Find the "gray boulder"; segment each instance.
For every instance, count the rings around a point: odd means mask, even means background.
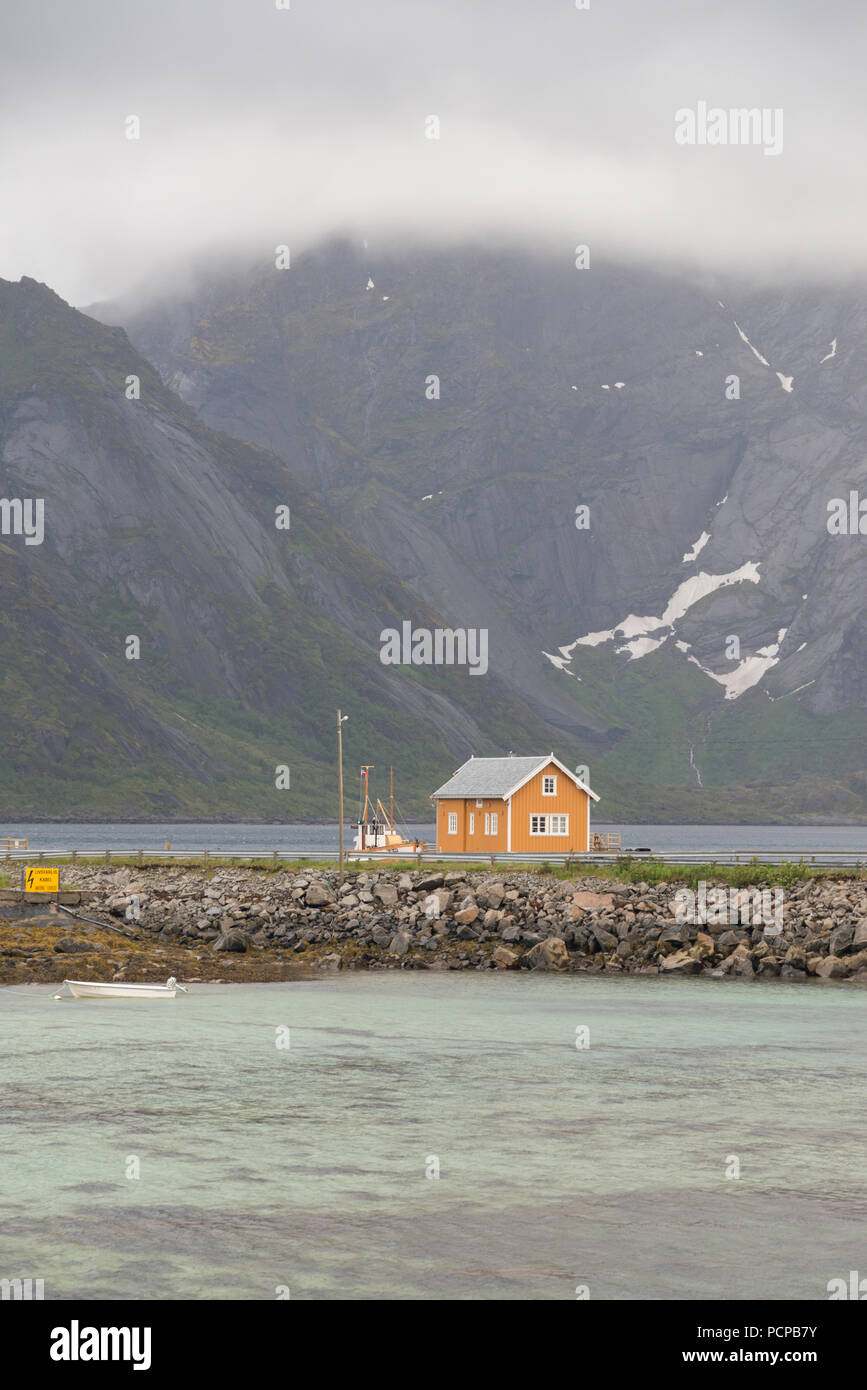
[[[819,977],[825,979],[843,978],[848,972],[848,967],[845,961],[834,955],[829,955],[816,966],[815,974]]]
[[[724,963],[728,968],[728,972],[732,975],[743,978],[753,978],[755,973],[751,955],[746,945],[742,942]]]
[[[839,955],[853,944],[854,932],[854,927],[851,925],[841,925],[832,932],[829,939],[829,953],[832,955]]]
[[[305,895],[305,903],[310,906],[321,907],[328,905],[334,902],[334,896],[327,884],[320,882],[314,882],[309,887]]]
[[[442,874],[433,874],[425,877],[416,882],[415,887],[417,892],[429,893],[443,885],[444,879]]]
[[[619,938],[615,935],[599,926],[594,925],[592,929],[593,934],[600,948],[604,950],[608,949],[612,949],[617,946]]]
[[[856,947],[867,946],[867,919],[862,919],[855,927],[852,941],[852,945]]]
[[[695,974],[701,969],[701,963],[689,950],[681,949],[661,959],[659,963],[660,973],[681,974]]]
[[[559,971],[567,969],[569,964],[569,957],[564,941],[560,938],[547,938],[531,948],[526,954],[525,959],[532,968],[547,971]]]
[[[223,951],[242,953],[247,951],[247,938],[243,932],[236,930],[230,930],[219,935],[212,945],[211,949],[216,952]]]

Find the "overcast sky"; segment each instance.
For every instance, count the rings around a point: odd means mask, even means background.
[[[289,11],[262,0],[5,0],[0,11],[0,277],[43,279],[77,305],[116,294],[167,264],[213,246],[235,245],[270,257],[279,242],[299,251],[324,232],[349,229],[361,235],[517,238],[571,260],[576,244],[587,241],[597,262],[626,255],[812,278],[867,268],[865,141],[867,7],[859,0],[594,0],[585,11],[572,0],[292,0]],[[711,107],[783,109],[782,153],[767,156],[760,145],[678,145],[674,113],[704,101]],[[133,114],[141,121],[141,139],[126,139],[125,122]],[[425,138],[426,117],[440,120],[440,140]]]

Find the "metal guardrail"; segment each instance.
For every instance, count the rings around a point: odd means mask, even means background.
[[[807,867],[867,867],[867,848],[854,850],[690,850],[679,852],[657,852],[625,849],[620,851],[556,854],[540,852],[489,854],[424,852],[404,855],[390,854],[365,855],[350,850],[345,857],[347,863],[421,865],[427,863],[468,863],[489,865],[549,864],[553,866],[614,865],[621,859],[646,860],[677,866],[716,864],[720,866],[747,865],[754,860],[761,865],[778,865],[785,862],[802,863]],[[337,851],[262,848],[237,850],[210,849],[170,850],[160,849],[50,850],[0,850],[0,863],[49,863],[58,859],[70,862],[111,864],[118,861],[197,860],[206,866],[210,861],[253,860],[269,861],[274,864],[303,860],[337,864]]]

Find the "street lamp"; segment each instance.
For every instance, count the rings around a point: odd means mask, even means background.
[[[344,809],[343,786],[342,743],[342,723],[348,721],[348,716],[343,716],[338,708],[337,715],[338,745],[338,772],[339,794],[339,884],[342,885],[344,881]]]

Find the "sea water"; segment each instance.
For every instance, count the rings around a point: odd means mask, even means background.
[[[480,1299],[827,1298],[828,1281],[867,1268],[865,1071],[867,1067],[867,991],[844,983],[749,982],[480,973],[351,972],[275,985],[196,986],[174,1000],[53,1001],[49,985],[0,988],[0,1277],[44,1279],[46,1299]]]
[[[10,837],[28,837],[31,852],[67,854],[72,850],[94,854],[109,849],[117,852],[162,851],[167,840],[174,851],[194,854],[228,852],[270,856],[275,848],[282,857],[299,857],[312,852],[338,852],[338,824],[274,825],[255,823],[146,823],[11,822],[0,824],[0,840]],[[592,829],[599,833],[620,832],[622,849],[645,847],[657,853],[684,852],[749,854],[770,851],[792,854],[796,858],[829,849],[867,855],[867,826],[780,826],[640,825],[610,824],[593,819]],[[436,843],[435,825],[411,822],[398,827],[411,840],[425,841],[432,848]],[[350,849],[355,830],[347,823],[345,845]]]

